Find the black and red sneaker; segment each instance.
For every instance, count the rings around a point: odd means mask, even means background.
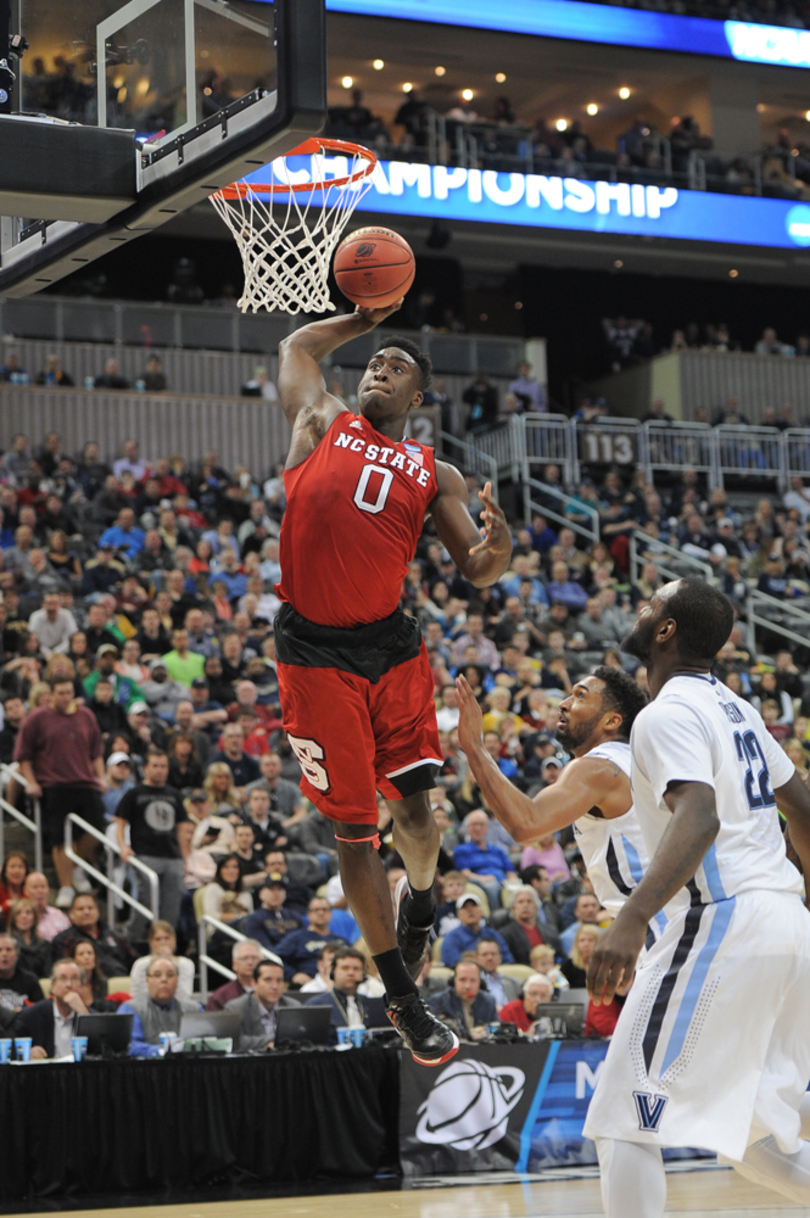
[[[405,966],[412,979],[416,980],[424,962],[434,929],[432,920],[427,926],[416,926],[410,920],[406,911],[406,907],[409,889],[407,876],[402,876],[398,882],[395,891],[394,900],[396,915],[397,940]]]
[[[459,1041],[454,1032],[431,1013],[417,994],[409,994],[400,998],[386,999],[386,1007],[389,1018],[416,1062],[426,1066],[438,1066],[452,1058],[459,1050]]]

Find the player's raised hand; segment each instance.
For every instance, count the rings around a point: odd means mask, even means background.
[[[482,740],[483,721],[481,708],[475,697],[471,687],[463,676],[458,676],[456,680],[457,699],[460,714],[458,728],[459,747],[466,754],[471,753]]]
[[[512,554],[512,539],[504,513],[493,499],[491,482],[487,481],[482,491],[478,493],[484,507],[483,518],[484,526],[480,531],[484,540],[468,551],[471,556],[487,550]]]
[[[404,296],[386,308],[371,309],[357,305],[354,312],[361,315],[373,326],[378,325],[393,313],[399,310],[404,302]]]
[[[597,943],[588,968],[586,987],[595,1005],[610,1004],[618,989],[626,991],[631,985],[636,963],[646,938],[647,926],[631,916],[624,918],[624,909],[615,921],[602,935]]]

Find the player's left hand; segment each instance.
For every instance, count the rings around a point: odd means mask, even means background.
[[[484,527],[480,530],[483,538],[482,542],[468,550],[471,556],[488,550],[496,552],[502,551],[511,554],[512,546],[512,540],[506,518],[502,510],[495,502],[492,496],[492,487],[491,482],[487,481],[482,491],[478,493],[484,507],[483,517]]]
[[[483,720],[481,707],[475,697],[471,687],[463,676],[457,676],[456,685],[459,714],[458,732],[459,746],[462,752],[469,755],[482,740]]]
[[[623,910],[615,921],[600,937],[589,965],[587,976],[587,989],[595,1005],[610,1004],[619,988],[626,989],[631,985],[637,960],[645,941],[648,926],[631,917],[622,918]]]

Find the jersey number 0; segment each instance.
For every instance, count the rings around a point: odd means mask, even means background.
[[[354,504],[361,510],[373,514],[381,512],[384,508],[394,480],[394,475],[392,471],[383,467],[371,464],[364,467],[361,472],[353,497]],[[381,476],[381,481],[377,492],[376,499],[371,500],[366,497],[372,472]]]

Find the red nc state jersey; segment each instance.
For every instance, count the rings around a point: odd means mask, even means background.
[[[398,443],[386,439],[364,418],[347,411],[340,413],[312,453],[303,462],[284,474],[287,503],[280,536],[281,580],[276,592],[305,618],[317,624],[349,628],[388,617],[399,604],[403,579],[415,552],[427,509],[437,492],[434,451],[408,439]]]

